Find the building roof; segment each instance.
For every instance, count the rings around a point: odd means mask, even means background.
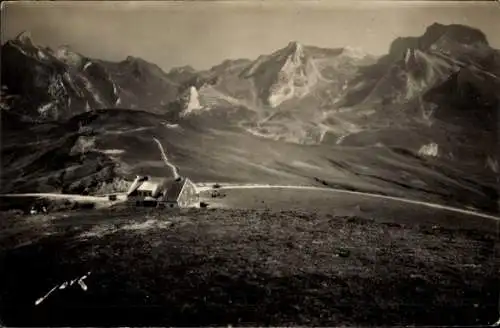
[[[171,202],[176,202],[178,199],[182,191],[185,184],[189,179],[183,177],[182,179],[176,180],[172,178],[164,179],[152,178],[154,179],[149,178],[148,180],[138,182],[138,185],[134,189],[134,191],[149,191],[153,192],[159,188],[163,191],[166,191],[165,200]]]
[[[186,178],[182,178],[178,180],[173,179],[169,180],[167,184],[166,185],[167,193],[165,199],[167,201],[173,202],[177,201],[184,186],[187,180]]]
[[[153,191],[158,187],[159,183],[152,181],[144,181],[138,186],[137,190],[142,190],[140,191],[149,190]]]

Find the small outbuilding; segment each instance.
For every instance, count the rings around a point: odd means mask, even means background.
[[[155,180],[148,177],[142,177],[134,181],[133,188],[128,192],[127,197],[128,201],[137,203],[135,205],[144,205],[148,203],[153,203],[158,206],[173,208],[188,207],[195,205],[199,202],[199,197],[195,185],[189,178],[183,177]]]

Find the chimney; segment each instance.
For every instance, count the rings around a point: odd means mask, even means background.
[[[141,183],[149,179],[148,178],[148,177],[138,175],[135,179],[130,187],[127,192],[127,195],[129,195],[133,192],[139,187]]]

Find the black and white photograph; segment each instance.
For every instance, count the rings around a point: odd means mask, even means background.
[[[1,3],[0,190],[0,325],[12,327],[224,327],[303,326],[343,327],[500,326],[500,3],[496,1],[227,1],[5,1]]]

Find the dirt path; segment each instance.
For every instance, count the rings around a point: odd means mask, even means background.
[[[283,185],[255,184],[229,184],[219,183],[220,187],[216,189],[226,190],[249,189],[291,189],[302,190],[321,191],[339,193],[388,200],[417,205],[459,213],[493,220],[500,221],[500,216],[496,216],[464,209],[422,201],[413,200],[397,197],[375,194],[371,193],[337,189],[311,186]],[[8,194],[0,196],[17,197],[44,197],[58,199],[65,199],[77,201],[83,201],[99,203],[104,206],[112,204],[106,196],[90,196],[74,195],[51,193],[29,193],[25,194]],[[196,188],[198,192],[204,192],[212,190],[216,190],[211,183],[199,183]],[[118,201],[125,201],[125,194],[119,194]]]
[[[374,194],[370,193],[336,189],[308,186],[275,185],[267,185],[263,184],[261,185],[221,185],[219,189],[233,190],[236,189],[294,189],[303,190],[322,191],[340,193],[352,195],[389,200],[428,207],[438,209],[485,218],[500,221],[500,217],[491,215],[469,210],[462,209],[444,205],[421,201],[413,200],[397,197]],[[212,187],[200,187],[200,191],[212,190]]]

